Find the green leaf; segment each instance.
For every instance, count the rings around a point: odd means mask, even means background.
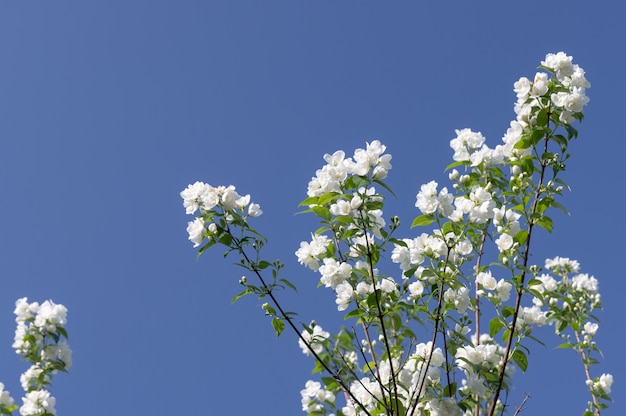
[[[369,307],[373,309],[377,307],[377,299],[380,295],[380,289],[377,289],[377,290],[369,294],[366,301],[368,306]]]
[[[253,292],[253,291],[249,289],[247,289],[243,291],[234,296],[232,300],[231,299],[231,304],[236,302],[237,300],[246,295],[254,293]]]
[[[393,192],[391,188],[382,181],[378,179],[374,179],[374,183],[378,184],[384,188],[386,190],[393,196],[396,197],[395,193]]]
[[[283,321],[278,317],[274,317],[272,320],[272,325],[276,333],[276,337],[280,336],[284,329],[285,325]]]
[[[216,244],[218,242],[214,239],[212,238],[210,239],[209,239],[207,243],[199,249],[197,256],[198,257],[202,254],[209,248]]]
[[[262,270],[270,266],[272,264],[267,261],[263,260],[256,264],[256,268],[260,270]]]
[[[520,350],[515,350],[512,355],[512,359],[520,368],[523,372],[526,372],[528,365],[528,360],[526,354]]]
[[[549,119],[548,112],[549,108],[545,108],[541,110],[540,110],[537,116],[536,120],[536,124],[540,126],[546,126],[548,123]]]
[[[445,387],[443,393],[443,397],[454,397],[455,394],[457,389],[457,384],[456,382],[452,382]]]
[[[283,283],[290,288],[296,292],[297,292],[297,290],[296,286],[291,283],[291,282],[286,279],[283,278],[283,279],[278,280]]]
[[[345,315],[344,320],[345,320],[356,317],[360,318],[360,317],[364,315],[364,311],[361,309],[356,309],[351,311]]]
[[[566,151],[568,146],[568,142],[566,138],[564,136],[559,134],[560,135],[553,135],[552,138],[559,146],[561,150],[561,152],[565,152]]]
[[[317,205],[319,200],[319,197],[317,196],[313,196],[308,198],[307,198],[300,203],[299,206],[306,206]]]
[[[549,232],[551,233],[553,229],[553,223],[551,218],[544,215],[537,220],[536,224],[541,227],[545,229]]]
[[[552,204],[553,200],[554,199],[550,197],[547,197],[540,199],[537,204],[535,212],[542,213],[546,211]]]
[[[500,330],[504,325],[504,324],[499,318],[495,317],[495,318],[491,319],[489,326],[490,336],[493,338]]]
[[[502,314],[504,317],[508,317],[513,315],[514,312],[514,308],[510,306],[503,306],[502,309]]]
[[[276,316],[276,312],[275,308],[274,308],[270,305],[269,304],[265,304],[263,307],[263,308],[268,315],[271,316]]]
[[[445,169],[445,171],[449,170],[456,167],[464,164],[468,164],[468,162],[466,161],[457,161],[448,165]]]
[[[552,206],[562,211],[564,214],[569,215],[570,215],[569,211],[561,204],[555,201],[553,201],[552,204]]]
[[[317,206],[311,207],[311,209],[317,216],[327,220],[330,220],[330,213],[328,209],[322,206]]]
[[[526,230],[520,230],[520,231],[516,233],[514,237],[514,241],[518,243],[522,247],[525,243],[527,239],[528,233]]]
[[[69,340],[68,335],[64,327],[57,325],[56,328],[57,331],[60,335]]]
[[[335,192],[330,192],[319,197],[318,204],[321,205],[325,205],[330,202],[334,202],[339,194]]]
[[[417,226],[427,226],[434,222],[434,217],[431,213],[427,215],[422,215],[415,218],[411,225],[411,229]]]
[[[220,243],[226,246],[231,247],[232,241],[233,240],[231,235],[226,233],[220,235],[218,239]]]
[[[384,203],[381,201],[371,201],[367,203],[366,206],[368,210],[379,210],[383,208],[384,207]]]

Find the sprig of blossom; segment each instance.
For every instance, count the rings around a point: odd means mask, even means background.
[[[187,214],[193,215],[199,211],[199,215],[193,221],[189,221],[187,227],[188,239],[193,243],[195,248],[201,245],[206,238],[210,238],[218,232],[218,227],[213,221],[215,215],[230,223],[235,215],[244,220],[248,217],[259,217],[263,212],[259,204],[250,202],[250,194],[239,195],[234,185],[214,187],[203,182],[198,181],[189,186],[180,193]]]
[[[382,142],[374,140],[348,158],[343,150],[324,155],[325,163],[308,182],[307,197],[300,205],[319,218],[321,227],[295,251],[299,263],[318,273],[319,285],[331,289],[337,309],[351,325],[332,335],[313,322],[302,331],[293,324],[292,313],[283,312],[272,292],[276,286],[292,284],[276,277],[283,264],[259,259],[265,239],[248,225],[247,217],[255,217],[249,195],[239,196],[233,186],[214,188],[197,181],[180,194],[187,213],[199,215],[188,225],[189,239],[202,251],[217,242],[242,255],[241,265],[258,276],[263,286],[256,287],[243,278],[239,281],[245,290],[234,298],[249,294],[270,297],[276,307],[264,302],[262,309],[279,335],[287,323],[297,334],[300,349],[316,360],[314,371],[327,373],[320,381],[309,380],[301,392],[302,410],[314,415],[417,414],[465,416],[504,414],[500,391],[509,391],[516,368],[526,372],[528,361],[526,342],[535,327],[551,323],[572,349],[581,354],[587,371],[594,362],[595,337],[599,328],[590,311],[601,306],[597,278],[578,272],[578,263],[564,258],[549,259],[544,267],[557,278],[528,263],[533,226],[552,231],[551,208],[566,210],[557,200],[567,186],[558,175],[565,167],[568,145],[577,134],[572,122],[582,119],[582,111],[589,100],[585,90],[590,87],[583,70],[563,53],[548,54],[532,80],[522,76],[514,85],[516,116],[497,146],[489,148],[483,135],[468,128],[456,130],[456,137],[449,142],[454,154],[448,177],[453,186],[441,186],[434,180],[421,185],[414,202],[420,213],[411,227],[433,227],[430,231],[399,239],[393,237],[400,224],[398,217],[384,218],[384,191],[392,192],[383,181],[391,168],[391,158]],[[593,412],[599,416],[600,400],[608,401],[614,377],[608,373],[592,379],[588,371],[587,383],[594,398]],[[418,344],[414,330],[432,324],[431,342]],[[383,272],[386,258],[399,265],[402,275],[398,280]],[[267,284],[261,272],[270,267],[274,283]],[[256,252],[251,256],[245,251],[246,246]],[[488,326],[480,321],[491,315]],[[345,407],[335,400],[344,396]],[[502,266],[496,273],[492,265]]]
[[[41,304],[37,302],[29,303],[27,298],[21,298],[16,301],[15,313],[17,326],[13,346],[17,353],[31,363],[31,367],[24,372],[20,378],[20,382],[26,393],[19,411],[22,416],[47,416],[56,414],[55,406],[56,400],[47,389],[51,382],[52,377],[59,371],[67,372],[72,365],[72,352],[66,341],[67,308],[63,305],[48,300]],[[13,399],[8,396],[8,392],[2,392],[4,385],[0,389],[0,414],[10,414],[17,406],[13,405]]]

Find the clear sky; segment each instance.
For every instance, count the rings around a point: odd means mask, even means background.
[[[382,140],[393,157],[389,181],[398,198],[389,202],[385,216],[400,215],[408,238],[418,186],[433,179],[444,182],[444,167],[452,161],[449,143],[456,129],[469,127],[484,134],[492,147],[499,142],[513,116],[513,83],[521,76],[531,77],[546,53],[564,51],[586,70],[591,100],[564,177],[573,189],[563,200],[572,216],[556,215],[553,235],[541,234],[534,259],[558,256],[575,258],[599,280],[604,303],[598,340],[606,358],[594,371],[614,373],[614,404],[606,415],[626,415],[623,351],[624,236],[623,201],[624,122],[626,9],[622,2],[556,1],[270,1],[146,0],[20,1],[0,0],[0,337],[0,379],[17,399],[21,397],[18,375],[28,367],[12,350],[15,299],[26,296],[32,301],[50,299],[69,307],[69,335],[75,363],[69,375],[58,375],[52,384],[59,415],[301,415],[300,394],[313,363],[301,353],[293,333],[276,339],[255,298],[249,297],[231,306],[241,271],[222,259],[222,249],[213,250],[198,260],[185,231],[187,220],[179,194],[189,183],[232,184],[261,204],[264,214],[254,224],[269,237],[268,257],[285,261],[285,276],[298,285],[300,295],[286,298],[287,309],[299,309],[303,322],[315,318],[324,326],[339,325],[332,292],[315,289],[319,276],[297,264],[294,252],[316,227],[311,218],[293,215],[325,153],[365,146],[365,141]],[[556,339],[545,347],[534,346],[527,375],[517,374],[514,402],[530,392],[526,415],[581,414],[588,399],[582,368],[574,353],[554,350]]]

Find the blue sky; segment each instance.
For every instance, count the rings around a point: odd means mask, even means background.
[[[418,186],[433,179],[443,181],[452,153],[448,145],[456,129],[467,127],[483,132],[491,146],[497,144],[514,116],[512,83],[522,76],[531,77],[546,53],[564,51],[586,70],[591,100],[565,176],[573,191],[563,199],[572,216],[556,215],[554,233],[540,235],[534,258],[572,257],[599,280],[604,302],[598,341],[606,357],[596,371],[615,374],[614,404],[606,415],[625,414],[624,363],[621,359],[623,271],[625,223],[621,215],[624,143],[622,136],[626,28],[622,22],[626,7],[619,2],[555,1],[551,2],[283,1],[6,1],[0,1],[0,277],[0,378],[16,398],[22,396],[17,377],[27,367],[12,351],[14,300],[27,295],[30,301],[52,299],[69,307],[69,334],[75,362],[70,374],[55,377],[53,387],[59,415],[164,415],[181,414],[300,415],[300,394],[313,363],[301,353],[292,333],[276,340],[254,297],[230,305],[241,273],[215,249],[198,260],[185,232],[187,220],[178,193],[190,183],[234,184],[241,193],[250,193],[266,212],[254,224],[269,237],[268,255],[285,261],[285,276],[297,284],[301,293],[284,301],[306,321],[338,319],[332,293],[314,289],[319,276],[298,265],[293,253],[316,227],[312,219],[294,215],[324,154],[343,148],[349,154],[367,141],[382,140],[393,157],[389,181],[398,198],[389,202],[385,215],[399,214],[409,237]],[[555,344],[533,349],[528,373],[517,378],[514,402],[531,393],[526,414],[581,414],[588,399],[578,357],[553,348]]]

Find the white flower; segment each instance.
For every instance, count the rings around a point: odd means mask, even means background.
[[[342,166],[343,163],[345,158],[345,152],[341,150],[337,151],[331,155],[330,154],[326,154],[323,156],[324,160],[329,164],[327,165],[334,167],[338,167]]]
[[[328,245],[330,241],[326,235],[316,235],[312,234],[312,239],[310,243],[304,242],[300,242],[300,247],[295,253],[298,258],[298,262],[306,266],[316,272],[319,268],[319,257],[326,252]]]
[[[587,274],[578,274],[572,278],[572,287],[576,290],[582,291],[586,291],[592,294],[597,293],[598,289],[598,282],[596,278],[592,276],[591,277]]]
[[[595,336],[599,326],[597,323],[587,322],[584,325],[584,332],[591,337]]]
[[[521,319],[518,323],[518,325],[525,323],[529,325],[533,325],[542,326],[546,324],[547,317],[546,316],[546,312],[542,311],[537,305],[532,307],[523,307],[521,315]]]
[[[472,393],[482,397],[486,392],[487,388],[482,379],[478,375],[474,374],[468,374],[467,379],[463,380],[463,388],[466,388],[470,389]]]
[[[37,381],[38,377],[42,374],[43,370],[39,365],[35,364],[25,371],[20,377],[20,383],[23,389],[27,392],[31,385],[38,385]],[[47,382],[49,381],[49,377],[46,377],[45,380]]]
[[[586,88],[590,88],[591,86],[590,82],[585,78],[585,71],[577,65],[574,65],[574,70],[571,79],[570,86],[573,87]]]
[[[330,333],[323,330],[321,326],[312,323],[311,325],[312,333],[310,333],[306,330],[303,330],[301,334],[304,339],[306,343],[300,338],[298,340],[299,345],[302,350],[304,354],[310,356],[312,354],[307,344],[308,343],[315,353],[320,354],[323,350],[323,342],[327,340],[330,336]]]
[[[330,213],[335,216],[347,216],[351,214],[352,208],[351,203],[345,200],[340,200],[330,206]]]
[[[548,90],[548,85],[549,81],[548,78],[548,74],[543,72],[539,73],[536,73],[534,81],[532,86],[532,90],[531,94],[534,96],[541,96],[545,94]]]
[[[398,291],[397,286],[394,280],[390,278],[383,278],[381,281],[380,288],[383,293],[397,293]]]
[[[424,214],[431,214],[435,212],[438,206],[438,202],[436,198],[437,194],[437,189],[438,183],[435,181],[430,181],[429,183],[421,185],[420,192],[417,194],[415,206]]]
[[[559,92],[551,95],[551,99],[555,106],[564,108],[566,110],[573,113],[581,112],[584,106],[589,102],[589,98],[585,95],[584,90],[580,88],[574,87],[571,92]]]
[[[427,407],[430,409],[430,416],[462,416],[462,412],[461,409],[456,402],[455,398],[439,399],[434,398],[429,402]]]
[[[373,290],[373,285],[362,281],[358,283],[356,289],[356,293],[361,296],[366,295],[370,293],[373,293],[374,289]]]
[[[337,297],[335,302],[339,306],[336,308],[340,311],[347,309],[349,305],[353,298],[354,292],[352,285],[348,282],[344,282],[340,284],[335,288]]]
[[[421,296],[424,290],[424,286],[422,282],[420,281],[416,281],[411,283],[408,287],[409,293],[408,299],[412,301],[415,300]]]
[[[0,408],[4,406],[5,407],[9,407],[13,405],[14,404],[14,400],[10,395],[9,391],[4,390],[4,386],[5,387],[3,383],[0,383]]]
[[[474,132],[467,128],[460,130],[455,130],[457,137],[450,141],[450,145],[454,152],[453,159],[456,161],[463,161],[470,160],[470,153],[484,145],[485,139],[480,132]]]
[[[20,414],[23,416],[34,416],[46,413],[56,415],[56,411],[54,407],[56,403],[55,397],[54,399],[47,390],[33,390],[35,391],[28,392],[23,399],[23,405],[20,409]]]
[[[519,99],[523,101],[525,101],[529,94],[531,87],[531,83],[529,79],[525,77],[521,77],[519,80],[514,83],[514,91]]]
[[[562,258],[558,256],[552,259],[546,259],[545,263],[545,267],[555,273],[561,275],[569,273],[578,273],[580,266],[578,261],[567,258]]]
[[[432,214],[437,212],[446,217],[450,215],[453,211],[453,195],[449,194],[447,188],[444,187],[437,195],[437,188],[438,184],[435,180],[422,185],[419,192],[416,197],[416,201],[415,206],[424,214]]]
[[[221,191],[221,195],[222,205],[225,211],[229,211],[233,209],[237,206],[237,202],[241,197],[235,190],[236,188],[231,185]]]
[[[492,276],[491,271],[486,271],[488,272],[482,272],[477,275],[476,280],[483,288],[489,290],[493,290],[496,288],[497,284],[496,279]]]
[[[331,287],[334,289],[340,284],[350,277],[352,266],[349,264],[344,262],[340,263],[333,258],[324,258],[324,264],[318,269],[321,275],[320,282],[324,284],[327,287]]]
[[[242,211],[244,211],[250,202],[250,196],[248,193],[247,195],[239,197],[235,202],[235,207]]]
[[[38,327],[43,328],[50,332],[56,332],[58,326],[64,326],[67,322],[67,308],[63,305],[55,303],[47,299],[40,307],[34,321],[34,325]]]
[[[260,207],[260,205],[255,203],[251,203],[248,208],[248,215],[251,217],[256,217],[260,216],[263,212]]]
[[[199,209],[207,211],[216,206],[219,200],[216,189],[209,185],[198,181],[188,187],[180,193],[187,214],[194,214]]]
[[[483,145],[481,148],[474,151],[470,154],[470,161],[472,167],[479,166],[482,162],[487,166],[501,164],[503,160],[503,156],[502,152],[497,151],[488,147],[487,145]]]
[[[498,281],[496,288],[496,295],[497,297],[500,301],[505,302],[510,298],[510,292],[512,288],[512,283],[508,282],[503,279],[502,279]]]
[[[567,55],[563,52],[559,52],[556,54],[550,53],[546,55],[545,61],[541,61],[541,65],[551,69],[556,72],[557,78],[561,79],[564,77],[573,75],[574,69],[572,62],[572,57]]]
[[[16,316],[16,322],[24,322],[34,317],[37,312],[39,308],[39,303],[35,302],[29,304],[28,299],[25,297],[17,300],[15,304],[16,306],[14,313]]]
[[[197,218],[193,221],[188,222],[187,231],[189,235],[188,239],[194,243],[194,248],[199,246],[202,242],[205,236],[206,231],[204,226],[204,222],[201,218]]]
[[[511,248],[512,247],[514,242],[512,237],[506,233],[502,234],[495,240],[495,242],[496,246],[497,244],[498,249],[501,253]]]
[[[605,374],[607,373],[603,374],[599,377],[598,385],[606,394],[610,394],[611,393],[611,389],[613,382],[613,376],[610,374]]]
[[[450,288],[444,293],[444,300],[453,304],[456,310],[460,313],[464,313],[469,306],[470,302],[469,295],[469,290],[465,287],[461,287],[456,291]]]

